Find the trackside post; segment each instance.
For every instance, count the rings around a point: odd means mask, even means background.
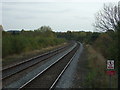
[[[108,76],[109,74],[109,88],[113,87],[112,86],[112,76],[115,75],[116,71],[115,72],[114,60],[107,60],[107,71],[106,72]]]

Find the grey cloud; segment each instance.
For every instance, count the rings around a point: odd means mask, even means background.
[[[68,9],[63,9],[59,10],[51,8],[43,9],[41,9],[33,7],[35,9],[29,8],[17,8],[13,7],[15,8],[3,7],[3,12],[21,12],[34,13],[42,13],[40,14],[44,13],[42,14],[47,13],[67,13],[71,11],[68,7]]]
[[[94,16],[93,14],[97,12],[97,10],[101,8],[102,4],[102,2],[100,5],[97,3],[77,3],[54,3],[56,2],[51,3],[47,2],[49,3],[4,3],[3,6],[3,15],[4,25],[5,29],[14,28],[23,28],[32,29],[36,27],[37,28],[43,25],[48,25],[55,30],[60,30],[79,29],[92,29],[91,22],[92,24]],[[97,4],[97,8],[96,9],[96,4]],[[88,21],[89,19],[89,23]]]

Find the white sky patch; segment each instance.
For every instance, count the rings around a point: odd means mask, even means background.
[[[94,22],[94,17],[95,13],[97,13],[103,6],[103,2],[99,3],[100,2],[38,2],[35,0],[37,2],[32,2],[34,0],[31,0],[31,2],[7,2],[12,0],[8,0],[5,2],[3,2],[3,9],[2,7],[3,14],[2,12],[3,18],[2,16],[3,22],[3,26],[5,30],[9,30],[13,29],[15,30],[22,29],[33,30],[38,28],[44,25],[48,25],[49,26],[55,31],[59,31],[76,30],[89,30],[93,31],[93,27],[92,25]],[[26,1],[28,0],[24,0]],[[20,0],[17,0],[18,1]]]
[[[0,0],[0,26],[2,23],[2,2]]]
[[[2,2],[118,2],[120,0],[2,0]]]

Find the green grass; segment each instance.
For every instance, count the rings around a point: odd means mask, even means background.
[[[106,71],[106,59],[99,53],[90,46],[85,47],[87,48],[88,56],[88,67],[89,71],[85,81],[85,85],[89,88],[109,88],[109,76],[105,73]],[[117,74],[114,76],[112,76],[112,88],[117,88]]]
[[[42,48],[41,50],[35,50],[27,52],[24,52],[20,54],[15,54],[7,57],[3,59],[2,63],[3,67],[6,67],[10,65],[18,62],[23,61],[30,58],[41,54],[47,52],[56,48],[58,48],[67,44],[69,43],[64,43],[54,46],[50,46],[46,48]]]
[[[24,52],[27,52],[35,50],[41,50],[42,48],[46,48],[46,47],[58,45],[65,42],[65,39],[63,39],[57,38],[53,32],[52,31],[49,35],[44,32],[45,33],[40,32],[30,31],[25,31],[27,32],[22,32],[19,34],[14,34],[16,35],[7,32],[3,32],[2,43],[2,54],[3,58],[16,54],[20,54]]]

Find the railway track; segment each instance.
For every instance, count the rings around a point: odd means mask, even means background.
[[[19,88],[21,90],[25,90],[29,88],[46,88],[50,89],[55,88],[56,83],[58,82],[61,76],[69,65],[76,53],[80,45],[81,44],[77,43],[76,48],[75,46],[72,50],[65,54],[57,60],[44,69],[44,70],[39,73],[34,77]]]
[[[59,48],[51,51],[37,56],[24,61],[18,63],[9,67],[3,69],[2,72],[2,81],[4,81],[4,80],[9,78],[14,75],[27,69],[30,67],[31,67],[41,62],[42,61],[47,59],[57,54],[70,47],[71,46],[69,43],[69,45],[62,47]]]

